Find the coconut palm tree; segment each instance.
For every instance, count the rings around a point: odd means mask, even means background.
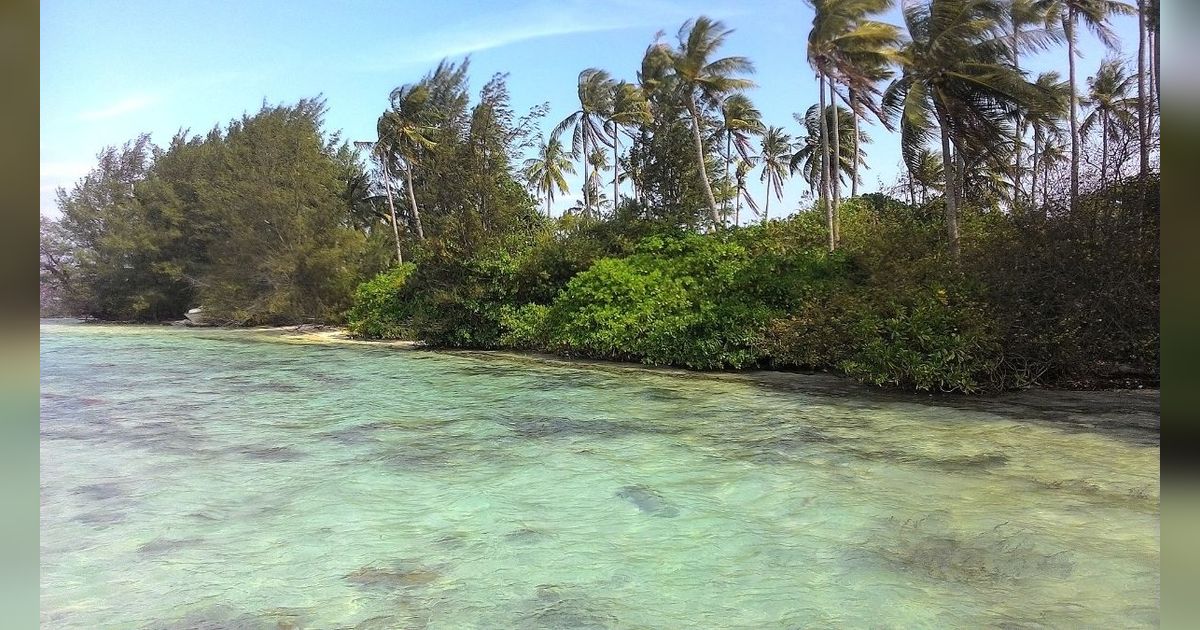
[[[762,168],[760,180],[766,183],[767,192],[763,216],[764,223],[769,217],[769,203],[773,192],[777,200],[782,200],[782,183],[789,175],[788,165],[793,152],[793,146],[791,136],[785,132],[781,127],[771,126],[764,132],[761,143],[760,160]]]
[[[821,177],[822,167],[820,132],[821,124],[818,113],[818,105],[813,105],[808,109],[803,117],[793,113],[793,118],[805,128],[805,135],[799,139],[789,161],[790,172],[794,174],[799,171],[814,193]],[[852,182],[857,175],[857,166],[861,164],[865,165],[865,152],[861,145],[871,141],[865,131],[855,129],[856,117],[849,110],[840,107],[826,106],[826,128],[835,127],[834,115],[837,119],[836,126],[839,130],[839,134],[848,140],[837,145],[840,155],[837,160],[839,178],[849,177]],[[833,163],[832,145],[827,159]]]
[[[936,134],[940,137],[945,176],[945,221],[951,258],[959,258],[958,207],[961,187],[960,164],[990,162],[1007,165],[1010,156],[1005,148],[1013,134],[1012,122],[1018,111],[1037,101],[1043,95],[1011,65],[1010,36],[1004,32],[1009,8],[998,0],[933,0],[928,4],[905,5],[903,13],[911,41],[896,54],[903,74],[888,86],[881,102],[890,120],[899,120],[902,155],[911,170],[920,149],[926,147]],[[1024,31],[1018,37],[1020,47],[1044,46],[1050,39],[1048,35]]]
[[[944,192],[944,167],[940,154],[923,147],[917,151],[914,161],[913,167],[910,171],[910,185],[915,184],[921,186],[921,203],[928,203],[930,191],[939,192]],[[915,191],[910,190],[910,194],[913,198],[913,205],[916,205],[915,196]]]
[[[720,218],[705,164],[701,108],[706,107],[717,107],[724,98],[738,91],[753,87],[753,82],[737,75],[751,74],[754,70],[752,62],[745,57],[733,56],[713,59],[732,31],[719,22],[702,16],[682,24],[678,34],[678,47],[670,55],[672,73],[682,93],[684,104],[690,116],[699,174],[714,226],[720,225]]]
[[[652,119],[648,103],[642,90],[636,85],[623,81],[613,85],[612,106],[606,126],[612,141],[614,174],[613,179],[613,199],[614,207],[619,198],[619,184],[621,180],[619,167],[620,159],[620,133],[624,130],[651,123]]]
[[[1063,122],[1067,118],[1070,95],[1068,85],[1056,71],[1040,73],[1035,83],[1044,97],[1038,100],[1035,106],[1025,111],[1024,124],[1033,130],[1030,173],[1031,173],[1030,198],[1033,205],[1037,206],[1037,187],[1039,171],[1039,162],[1042,158],[1040,151],[1045,144],[1050,143],[1060,147],[1064,141]],[[1044,200],[1040,208],[1045,209]]]
[[[839,100],[847,102],[856,116],[861,115],[864,105],[874,105],[873,95],[879,94],[877,83],[890,77],[889,68],[893,51],[900,43],[900,33],[898,27],[867,18],[887,11],[892,5],[892,0],[809,0],[815,12],[807,44],[807,59],[817,73],[820,111],[825,111],[825,90],[827,85],[831,106]],[[838,241],[836,208],[840,200],[840,186],[832,165],[822,165],[822,175],[831,251]],[[821,144],[827,148],[831,142],[835,148],[819,151],[821,156],[840,155],[840,128],[826,125]],[[844,84],[850,92],[841,98],[836,89],[837,84]]]
[[[1101,190],[1107,188],[1108,144],[1110,139],[1116,141],[1142,123],[1137,116],[1141,111],[1140,100],[1130,95],[1136,79],[1127,73],[1120,60],[1110,58],[1103,61],[1095,76],[1087,78],[1088,93],[1082,100],[1082,104],[1091,110],[1080,125],[1080,134],[1085,136],[1098,127],[1102,142],[1101,161]]]
[[[757,205],[752,195],[747,186],[747,178],[754,165],[754,160],[752,156],[749,158],[739,158],[735,167],[736,190],[735,193],[736,200],[734,225],[740,225],[740,211],[743,200],[748,206],[756,215],[760,214]]]
[[[572,128],[572,154],[583,160],[583,174],[585,182],[589,181],[589,159],[594,148],[600,144],[609,144],[608,136],[604,131],[604,125],[612,110],[613,82],[608,72],[594,68],[589,68],[582,71],[578,76],[577,92],[580,108],[563,119],[552,131],[551,135],[557,138],[569,128]],[[583,202],[587,202],[589,198],[586,194]]]
[[[1069,116],[1071,139],[1071,151],[1070,202],[1072,210],[1076,206],[1079,193],[1079,172],[1081,140],[1077,117],[1079,98],[1076,81],[1076,29],[1081,21],[1105,46],[1115,49],[1119,41],[1109,25],[1109,17],[1115,15],[1131,15],[1137,10],[1133,7],[1116,0],[1045,0],[1048,13],[1050,17],[1059,16],[1061,20],[1068,48],[1068,66],[1070,94]]]
[[[1053,0],[1010,0],[1010,26],[1013,32],[1010,41],[1010,52],[1014,69],[1021,70],[1021,45],[1022,33],[1033,28],[1051,35],[1057,42],[1062,36],[1061,29],[1055,27],[1049,13]],[[1025,170],[1022,165],[1025,131],[1027,126],[1023,122],[1023,113],[1018,111],[1014,126],[1015,130],[1013,141],[1013,177],[1012,182],[1014,194],[1013,201],[1018,203],[1021,190],[1022,178]]]
[[[413,179],[413,172],[424,152],[438,145],[430,137],[433,132],[434,113],[429,105],[430,94],[424,83],[402,85],[390,93],[391,107],[380,118],[377,124],[377,131],[384,158],[393,164],[398,164],[405,177],[411,212],[419,240],[424,240],[423,228],[416,200]]]
[[[749,136],[761,134],[763,130],[763,125],[760,112],[746,95],[737,92],[724,99],[721,104],[721,122],[720,135],[725,139],[725,180],[730,182],[730,168],[735,160],[733,150],[736,149],[742,160],[749,160],[752,153]]]
[[[540,146],[537,157],[526,160],[523,165],[523,172],[530,185],[546,200],[546,216],[551,217],[551,206],[555,197],[555,191],[564,194],[570,192],[564,174],[575,174],[575,169],[568,153],[558,138],[552,137]]]

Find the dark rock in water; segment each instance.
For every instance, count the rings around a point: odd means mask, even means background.
[[[624,486],[615,493],[617,497],[627,500],[644,513],[660,517],[675,517],[680,513],[676,507],[667,504],[660,494],[652,489],[638,485]]]
[[[423,586],[439,580],[443,575],[437,570],[432,568],[411,563],[401,563],[394,566],[388,567],[365,566],[345,576],[346,580],[365,588],[376,588],[390,590],[397,590]]]
[[[526,603],[521,618],[532,627],[539,628],[604,629],[612,626],[616,619],[585,594],[572,592],[555,585],[539,585],[536,590],[535,597]]]
[[[522,527],[505,534],[504,539],[517,543],[536,543],[548,537],[548,533],[535,529],[526,527]]]
[[[77,515],[72,520],[90,525],[99,525],[104,526],[122,522],[127,518],[123,512],[113,511],[96,510]]]
[[[506,419],[501,422],[520,436],[528,438],[538,438],[555,436],[585,435],[612,436],[629,431],[625,427],[611,421],[600,419],[580,419],[565,417],[519,417]]]
[[[182,549],[194,547],[203,542],[202,539],[196,538],[178,539],[158,538],[140,545],[137,550],[140,553],[150,555],[160,555],[176,551]]]
[[[263,461],[293,461],[301,458],[304,454],[299,451],[285,446],[261,447],[251,447],[247,446],[236,449],[237,452],[252,459]]]
[[[113,482],[101,482],[103,483],[90,484],[78,487],[74,492],[94,500],[105,500],[123,496],[120,485]]]
[[[194,612],[176,620],[152,623],[144,627],[149,630],[299,630],[308,626],[310,612],[300,609],[281,608],[255,613],[238,613],[227,606],[214,606],[203,610]]]

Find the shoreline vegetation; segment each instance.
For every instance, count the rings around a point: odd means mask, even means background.
[[[473,99],[468,87],[469,60],[441,62],[421,79],[392,89],[374,142],[352,143],[324,129],[322,98],[264,107],[201,135],[182,130],[162,147],[145,135],[99,153],[97,168],[57,198],[62,217],[42,221],[42,314],[144,322],[177,320],[197,306],[211,322],[243,327],[313,321],[343,326],[357,338],[415,340],[431,348],[522,352],[710,371],[790,370],[834,373],[887,389],[960,393],[1157,386],[1159,371],[1159,200],[1157,99],[1117,57],[1103,60],[1086,81],[1071,68],[1034,76],[1020,68],[1021,55],[1073,43],[1074,27],[1108,34],[1111,20],[1135,10],[1131,5],[1104,1],[1079,14],[1076,4],[941,0],[905,4],[901,26],[878,21],[891,2],[816,1],[806,55],[822,86],[812,103],[798,103],[793,130],[765,122],[753,103],[753,61],[727,52],[728,26],[703,16],[682,24],[676,41],[656,38],[624,79],[594,67],[578,75],[579,101],[562,121],[546,121],[548,103],[520,113],[511,108],[505,74],[492,76]],[[871,147],[865,126],[900,135],[904,165],[896,181],[869,193],[859,190]],[[578,198],[561,216],[550,216],[578,164],[584,179]],[[804,185],[810,192],[798,207],[770,210],[785,185]],[[767,184],[767,197],[758,199],[745,186],[750,176]],[[1139,36],[1157,35],[1157,18]]]

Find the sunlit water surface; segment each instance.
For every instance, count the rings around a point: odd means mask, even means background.
[[[259,332],[42,323],[41,515],[42,625],[53,628],[513,628],[1140,627],[1157,625],[1159,596],[1159,447],[1154,436],[1125,436],[1021,417],[1020,406],[991,411],[985,402],[967,410],[917,397],[879,397],[849,385],[806,392],[804,375],[783,389],[741,378],[695,376],[362,346],[300,344]]]

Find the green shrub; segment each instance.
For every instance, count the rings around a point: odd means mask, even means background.
[[[348,327],[352,335],[370,339],[384,339],[403,338],[407,336],[411,302],[405,292],[406,284],[417,266],[411,263],[406,263],[380,273],[373,278],[358,286],[354,294],[354,302],[346,317]]]
[[[539,350],[545,345],[545,321],[549,308],[544,305],[530,303],[519,307],[503,306],[500,313],[500,323],[501,329],[500,344],[504,347],[522,350]]]
[[[680,238],[654,236],[644,240],[633,255],[619,259],[603,259],[573,278],[546,312],[547,349],[567,354],[610,359],[637,360],[651,364],[679,365],[696,369],[749,366],[757,360],[750,344],[758,327],[767,321],[769,315],[764,305],[739,291],[739,278],[751,261],[745,248],[727,239],[692,235]]]

